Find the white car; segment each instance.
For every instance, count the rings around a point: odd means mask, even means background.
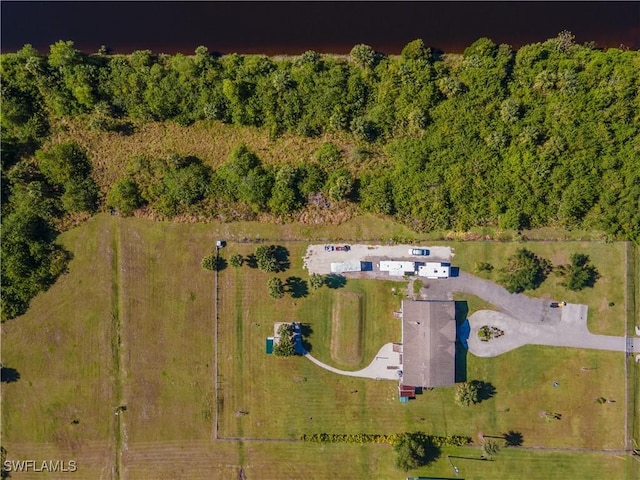
[[[413,249],[409,249],[409,255],[416,256],[427,256],[429,255],[429,251],[428,249],[420,248],[411,248]]]

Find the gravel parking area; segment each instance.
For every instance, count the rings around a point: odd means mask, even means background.
[[[369,245],[356,244],[350,245],[349,251],[326,250],[324,245],[309,245],[304,260],[304,268],[308,269],[310,274],[316,273],[325,275],[331,273],[330,266],[331,262],[359,261],[372,262],[375,272],[376,264],[381,260],[399,260],[421,262],[450,262],[454,255],[450,247],[436,246],[395,245],[391,246]],[[431,253],[427,256],[411,256],[408,251],[413,248],[426,248]],[[341,247],[345,244],[329,244],[335,247]]]

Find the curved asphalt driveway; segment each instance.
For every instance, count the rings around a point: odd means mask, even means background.
[[[469,317],[470,331],[467,343],[470,352],[479,357],[493,357],[527,344],[582,348],[617,351],[623,352],[627,351],[627,339],[623,337],[590,334],[587,329],[586,322],[581,325],[576,325],[564,318],[574,318],[575,313],[570,310],[584,310],[586,314],[586,307],[582,305],[567,304],[563,309],[563,313],[567,312],[560,323],[555,325],[533,325],[529,323],[520,322],[503,313],[487,310],[481,310],[476,312]],[[485,325],[496,327],[504,331],[504,335],[486,342],[481,341],[477,335],[480,328]],[[640,347],[640,341],[631,349]]]
[[[430,296],[442,289],[450,293],[458,292],[476,295],[496,307],[499,311],[485,310],[477,311],[468,318],[471,330],[467,342],[470,352],[481,357],[495,356],[526,344],[530,344],[618,351],[630,353],[635,352],[640,353],[640,338],[616,336],[596,335],[589,332],[587,325],[588,306],[579,304],[567,304],[561,308],[549,306],[555,300],[531,298],[523,294],[512,294],[499,285],[460,271],[459,276],[447,279],[435,285],[437,291],[429,292]],[[504,335],[486,342],[480,341],[477,335],[479,329],[485,325],[494,326],[504,331]],[[435,286],[431,283],[429,290]]]
[[[503,287],[490,281],[460,271],[458,276],[436,281],[429,281],[429,296],[434,299],[434,295],[445,295],[457,292],[475,295],[493,305],[502,312],[517,320],[537,324],[543,323],[548,324],[558,324],[561,319],[561,309],[550,307],[552,300],[547,299],[531,298],[523,294],[511,294]]]

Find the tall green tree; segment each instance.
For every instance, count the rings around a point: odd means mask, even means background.
[[[281,279],[277,277],[271,277],[267,283],[267,287],[269,294],[272,298],[279,299],[284,297],[284,287],[283,283]]]
[[[526,290],[532,290],[537,288],[546,278],[552,269],[551,262],[543,258],[526,249],[522,248],[507,259],[507,265],[500,270],[501,274],[499,281],[510,293],[520,293]]]

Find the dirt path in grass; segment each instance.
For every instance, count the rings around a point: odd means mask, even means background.
[[[124,385],[123,380],[126,376],[125,365],[125,357],[123,345],[123,291],[123,285],[124,279],[121,273],[126,272],[125,261],[124,257],[121,225],[118,219],[112,219],[113,233],[112,247],[113,251],[112,278],[113,301],[112,308],[112,326],[113,332],[112,347],[115,381],[115,399],[117,404],[114,409],[116,456],[115,470],[114,474],[117,479],[125,478],[122,459],[122,455],[126,448],[126,426],[124,422],[124,410],[120,406],[125,404]]]

